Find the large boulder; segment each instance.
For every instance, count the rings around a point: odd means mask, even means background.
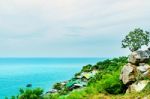
[[[144,63],[140,63],[138,67],[137,65],[137,69],[139,72],[138,76],[139,75],[143,78],[150,78],[150,66],[149,65]]]
[[[123,84],[128,84],[132,82],[136,81],[137,71],[137,70],[136,66],[131,64],[132,63],[129,63],[125,65],[122,70],[120,76],[120,80],[122,80]]]
[[[150,58],[150,47],[146,50],[145,51],[149,56]]]
[[[136,51],[131,53],[128,58],[128,64],[125,65],[122,69],[120,76],[120,80],[122,80],[123,84],[125,84],[127,88],[126,93],[137,92],[139,92],[146,89],[146,86],[150,86],[150,80],[147,79],[150,79],[150,65],[148,65],[148,62],[150,58],[150,47],[148,50],[142,51]]]
[[[126,91],[126,93],[140,92],[145,89],[148,84],[149,84],[149,80],[141,80],[143,81],[136,82],[130,85]]]
[[[148,64],[144,63],[140,63],[138,67],[137,65],[137,69],[141,72],[143,73],[150,69],[150,66]]]
[[[146,63],[149,59],[150,57],[147,51],[137,51],[133,52],[129,55],[128,60],[128,62],[133,64],[138,65],[140,63]]]

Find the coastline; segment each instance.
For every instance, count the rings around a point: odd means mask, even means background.
[[[33,85],[32,88],[41,87],[45,89],[44,91],[46,92],[46,91],[50,90],[50,89],[54,83],[62,81],[67,80],[72,77],[75,73],[81,70],[82,66],[89,63],[93,64],[99,60],[101,59],[97,58],[85,58],[82,62],[81,58],[77,59],[78,58],[72,58],[69,60],[65,58],[63,61],[62,58],[56,58],[52,60],[51,59],[42,60],[40,64],[40,62],[41,58],[30,60],[30,58],[26,60],[20,59],[21,60],[16,59],[12,60],[10,59],[9,61],[8,59],[0,60],[1,72],[1,78],[3,77],[5,79],[1,79],[1,83],[4,83],[2,84],[1,85],[1,89],[0,96],[2,97],[14,95],[19,93],[19,88],[25,88],[26,85],[30,83]],[[13,90],[13,92],[10,91]],[[5,93],[6,91],[7,93],[7,94]],[[65,63],[64,61],[65,59]],[[55,75],[57,76],[54,76]],[[6,90],[3,90],[4,89]]]

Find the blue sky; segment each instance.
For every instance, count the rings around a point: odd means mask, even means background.
[[[121,41],[127,33],[135,28],[141,27],[145,30],[150,31],[150,0],[0,0],[0,56],[3,57],[114,57],[119,56],[128,55],[129,53],[128,49],[121,49]]]

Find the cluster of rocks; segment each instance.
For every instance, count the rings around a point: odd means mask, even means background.
[[[128,64],[125,65],[122,69],[120,76],[120,80],[122,80],[123,84],[125,84],[127,88],[126,93],[136,92],[140,92],[140,91],[144,90],[145,87],[149,84],[150,80],[149,81],[150,75],[150,65],[148,63],[150,59],[150,49],[143,51],[136,51],[131,53],[128,58]]]

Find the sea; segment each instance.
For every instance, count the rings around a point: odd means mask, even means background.
[[[9,97],[13,95],[17,95],[19,93],[19,89],[22,88],[26,88],[27,83],[28,84],[32,84],[33,89],[34,88],[38,87],[43,88],[45,92],[51,89],[54,83],[64,81],[71,79],[74,75],[75,73],[79,72],[82,68],[84,66],[88,64],[95,64],[99,61],[102,61],[106,59],[107,58],[0,58],[0,99],[5,99],[5,96]]]

